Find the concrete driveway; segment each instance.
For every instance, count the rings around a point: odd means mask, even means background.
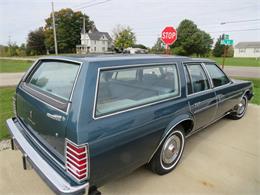
[[[99,189],[104,195],[108,194],[115,195],[151,195],[166,194],[164,195],[177,194],[232,194],[236,195],[241,194],[260,194],[260,133],[259,129],[260,123],[260,106],[249,105],[248,111],[246,115],[243,119],[235,121],[227,119],[223,119],[197,134],[188,139],[182,160],[175,170],[169,174],[164,176],[158,176],[154,174],[142,167],[131,174],[118,180],[113,181]],[[0,194],[54,194],[34,171],[23,171],[20,151],[15,151],[5,150],[0,153]]]

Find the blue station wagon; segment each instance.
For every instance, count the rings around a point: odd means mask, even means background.
[[[231,80],[212,60],[182,57],[147,55],[125,55],[113,56],[81,57],[48,57],[37,60],[24,76],[17,87],[13,102],[15,115],[13,118],[7,120],[7,125],[12,136],[12,148],[19,148],[23,154],[24,169],[30,164],[49,186],[58,194],[100,194],[97,188],[112,180],[127,174],[141,166],[145,165],[154,172],[160,175],[168,173],[174,169],[180,160],[184,149],[186,138],[225,116],[235,120],[243,117],[246,111],[248,102],[253,96],[252,83],[247,81]]]

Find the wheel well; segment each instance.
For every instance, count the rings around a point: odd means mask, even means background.
[[[248,99],[249,101],[252,97],[251,93],[249,92],[251,91],[246,91],[245,95],[246,95]]]
[[[178,125],[181,125],[184,129],[185,136],[186,136],[190,133],[193,128],[194,124],[192,120],[186,120],[182,122]]]

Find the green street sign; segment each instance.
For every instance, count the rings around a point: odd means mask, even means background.
[[[230,39],[223,39],[225,40],[221,40],[221,45],[233,45],[234,41]]]
[[[228,40],[229,39],[229,35],[228,34],[224,34],[224,40]]]

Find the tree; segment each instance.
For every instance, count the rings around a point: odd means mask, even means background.
[[[146,49],[148,49],[145,45],[141,44],[135,44],[131,47],[135,48]]]
[[[180,24],[177,29],[178,34],[178,38],[177,40],[171,47],[174,54],[191,56],[189,55],[195,54],[198,56],[204,56],[208,54],[212,45],[213,42],[209,34],[199,29],[196,24],[190,20],[184,19]]]
[[[221,41],[223,36],[225,35],[223,34],[224,35],[220,35],[215,44],[214,48],[212,52],[213,56],[218,57],[220,57],[224,55],[224,48],[225,46],[223,45],[221,45]],[[233,46],[226,46],[226,53],[226,57],[233,57],[234,53],[234,49]]]
[[[33,31],[32,31],[28,34],[27,43],[27,54],[30,55],[39,55],[46,54],[46,49],[44,41],[45,39],[43,27],[41,27],[37,29]]]
[[[212,52],[213,56],[217,57],[221,57],[224,53],[224,45],[221,45],[221,40],[223,35],[219,36],[219,37],[216,42],[214,48]]]
[[[75,52],[77,43],[78,44],[80,44],[81,35],[81,31],[83,24],[83,17],[85,17],[86,31],[87,33],[90,29],[94,28],[94,22],[89,19],[90,18],[79,11],[75,12],[71,9],[67,8],[66,9],[62,9],[54,13],[55,17],[56,28],[56,32],[58,47],[58,51],[61,53],[68,53]],[[52,18],[50,14],[50,17],[45,20],[46,24],[44,29],[45,41],[46,48],[52,53],[54,52],[54,40],[53,33]]]
[[[164,53],[165,49],[164,43],[162,42],[161,38],[158,38],[156,42],[153,47],[152,47],[150,52],[153,53],[160,54]]]
[[[118,25],[113,31],[114,42],[114,46],[116,51],[121,52],[126,48],[131,47],[135,44],[136,40],[136,38],[135,34],[130,27],[125,27]]]

